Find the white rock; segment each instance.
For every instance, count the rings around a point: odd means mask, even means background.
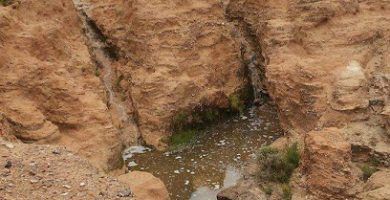
[[[13,149],[14,147],[14,145],[10,143],[6,143],[5,146],[10,149]]]

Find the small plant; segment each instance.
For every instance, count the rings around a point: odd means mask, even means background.
[[[284,184],[281,186],[282,192],[282,199],[285,200],[291,200],[292,198],[292,192],[291,188],[288,184]]]
[[[279,182],[284,183],[288,182],[295,168],[297,168],[299,164],[300,156],[298,150],[297,144],[295,143],[282,151],[277,149],[269,147],[264,147],[259,151],[258,156],[258,161],[260,165],[260,178],[269,181]]]
[[[272,195],[273,189],[271,185],[268,184],[263,187],[263,192],[264,190],[265,194],[269,196]]]
[[[378,171],[378,168],[375,166],[365,163],[365,165],[364,163],[362,167],[361,165],[361,169],[363,173],[363,180],[365,180],[365,181],[369,179],[367,178],[370,178],[374,173]]]
[[[95,69],[95,76],[100,77],[100,73],[101,74],[99,69],[97,66]]]
[[[215,111],[211,109],[210,109],[206,111],[205,110],[204,117],[207,122],[212,122],[217,120],[215,119],[217,119],[219,115],[218,111]]]
[[[298,147],[297,143],[295,143],[289,147],[285,150],[285,156],[288,163],[289,163],[295,168],[299,166],[300,156],[298,149]]]

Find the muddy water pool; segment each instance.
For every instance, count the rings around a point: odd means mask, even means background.
[[[124,156],[130,170],[146,171],[151,173],[162,180],[166,185],[172,200],[216,200],[217,193],[223,189],[234,185],[241,177],[243,164],[250,159],[255,159],[255,154],[261,146],[267,145],[284,134],[279,125],[276,111],[271,105],[265,105],[260,107],[252,107],[242,115],[233,117],[225,121],[216,124],[206,130],[199,132],[194,144],[179,152],[159,152],[140,146],[132,147],[125,151]]]

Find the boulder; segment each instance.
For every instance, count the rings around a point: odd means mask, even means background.
[[[335,128],[329,128],[319,131],[312,131],[307,134],[305,141],[305,149],[303,159],[303,170],[307,177],[307,184],[309,193],[321,199],[343,199],[347,198],[347,191],[352,185],[356,178],[352,173],[351,166],[352,153],[351,152],[351,146],[343,137],[341,132]]]
[[[169,194],[163,182],[162,181],[151,174],[146,172],[136,171],[135,171],[122,175],[118,177],[119,181],[120,181],[128,185],[131,189],[135,196],[138,200],[169,200]]]
[[[382,170],[384,171],[379,171],[375,173],[371,176],[367,182],[364,187],[364,192],[360,193],[358,197],[365,200],[389,200],[390,198],[390,170]]]

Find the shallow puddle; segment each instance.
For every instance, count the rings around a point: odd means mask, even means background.
[[[250,159],[255,159],[255,154],[259,148],[272,142],[283,134],[278,122],[277,114],[273,107],[267,105],[260,108],[254,107],[250,109],[241,116],[237,116],[217,124],[204,131],[198,133],[199,137],[196,140],[195,144],[180,152],[165,152],[151,151],[150,149],[138,146],[134,147],[125,151],[124,156],[130,170],[137,170],[150,172],[160,179],[166,184],[172,200],[216,200],[216,194],[223,189],[235,185],[237,181],[241,178],[241,172],[243,164]]]

